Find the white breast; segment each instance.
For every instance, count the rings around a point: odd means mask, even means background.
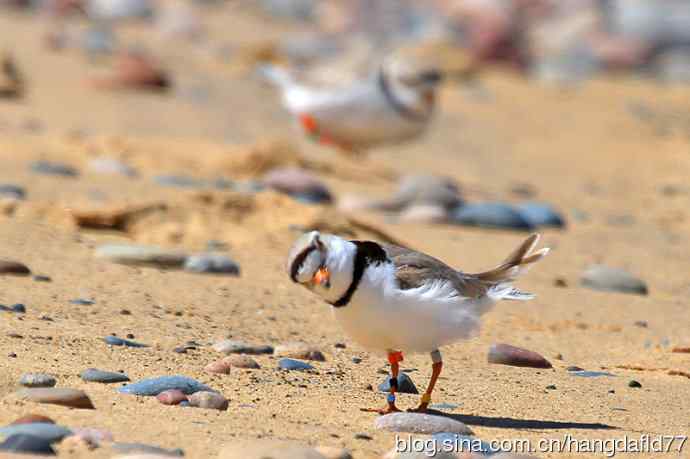
[[[384,352],[391,350],[397,350],[411,352],[430,352],[440,347],[472,336],[478,331],[480,314],[486,311],[492,301],[487,298],[479,301],[458,296],[450,283],[442,281],[433,281],[421,287],[407,290],[400,290],[395,280],[395,267],[391,264],[380,264],[366,269],[358,288],[349,304],[340,308],[334,308],[335,317],[349,335],[357,342],[370,350]]]

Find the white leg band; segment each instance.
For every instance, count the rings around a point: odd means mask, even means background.
[[[439,350],[434,350],[434,351],[430,353],[431,357],[433,363],[438,363],[442,362],[442,358],[441,354]]]

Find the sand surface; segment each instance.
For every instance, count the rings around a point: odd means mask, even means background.
[[[520,200],[512,189],[529,184],[538,198],[556,205],[569,218],[567,230],[545,230],[543,243],[554,251],[519,284],[539,297],[528,303],[501,303],[485,317],[481,337],[444,349],[445,367],[433,401],[458,405],[447,413],[469,425],[481,439],[613,438],[689,434],[690,377],[668,374],[671,369],[690,374],[690,355],[670,352],[674,346],[690,346],[689,280],[690,264],[690,98],[687,90],[628,80],[596,81],[574,91],[541,86],[504,74],[487,74],[477,89],[451,84],[442,89],[439,117],[425,137],[411,144],[377,149],[364,159],[348,159],[298,137],[272,90],[239,73],[200,45],[165,46],[151,38],[178,84],[171,95],[97,91],[84,85],[86,75],[103,67],[74,50],[52,53],[42,47],[40,23],[31,17],[0,17],[3,45],[12,47],[29,80],[29,95],[19,102],[0,101],[0,182],[25,186],[29,199],[17,203],[3,202],[0,218],[0,257],[23,261],[35,273],[51,276],[52,283],[37,283],[29,277],[1,277],[0,304],[25,303],[26,315],[0,313],[0,425],[30,412],[48,415],[62,425],[95,427],[111,431],[117,440],[183,448],[190,459],[214,457],[222,446],[240,439],[262,437],[295,440],[302,444],[344,446],[357,458],[378,458],[393,446],[393,434],[373,429],[374,416],[359,409],[383,404],[384,395],[366,388],[383,380],[387,362],[353,344],[332,319],[328,306],[290,282],[283,269],[288,247],[304,227],[351,231],[357,237],[375,237],[327,207],[304,205],[270,191],[247,197],[229,191],[162,188],[151,177],[167,173],[247,179],[263,171],[251,153],[258,151],[310,165],[338,196],[354,193],[387,196],[396,185],[366,171],[443,173],[460,181],[469,200]],[[377,215],[359,216],[392,236],[470,273],[493,266],[526,236],[520,233],[440,225],[392,224]],[[243,271],[239,277],[211,276],[118,265],[94,258],[94,247],[106,242],[133,241],[192,251],[203,249],[209,240],[222,240]],[[176,373],[194,377],[222,392],[231,402],[227,412],[166,407],[155,400],[117,394],[114,387],[82,382],[77,375],[87,367],[124,371],[133,379]],[[300,339],[319,347],[327,356],[314,373],[280,372],[273,356],[257,356],[261,370],[233,370],[229,376],[208,375],[203,366],[221,357],[209,346],[224,336],[267,345]],[[79,410],[20,401],[14,396],[21,374],[31,371],[55,374],[59,386],[85,389],[97,410]],[[593,262],[625,268],[649,283],[649,296],[596,292],[579,286],[581,272]],[[86,230],[74,226],[74,210],[162,204],[164,208],[133,224],[126,232]],[[494,342],[505,342],[541,353],[555,365],[551,371],[488,365],[485,354]],[[220,25],[214,32],[228,41],[280,31],[256,16],[228,16],[215,19],[242,28],[234,35]],[[102,155],[124,159],[140,172],[138,179],[89,173],[88,160]],[[77,180],[32,174],[27,164],[39,158],[66,162],[83,171]],[[421,390],[431,369],[427,355],[409,355],[403,364]],[[145,350],[108,347],[101,339],[111,332],[153,345]],[[580,378],[567,374],[566,366],[613,372],[616,377]],[[110,450],[62,450],[63,457],[110,457]],[[202,346],[180,355],[171,350],[191,339]],[[594,457],[590,454],[542,453],[539,457]],[[401,407],[416,406],[417,396],[400,395]],[[94,298],[91,307],[69,304],[73,298]],[[631,378],[641,382],[642,389],[628,388]],[[198,98],[191,96],[198,87],[207,92]],[[355,439],[357,433],[369,434],[371,440]],[[687,457],[673,453],[653,457]]]

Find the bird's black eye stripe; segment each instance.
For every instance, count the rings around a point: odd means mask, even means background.
[[[298,255],[295,259],[291,267],[290,272],[290,276],[293,282],[297,282],[297,276],[302,265],[308,256],[317,247],[313,246],[309,246]]]

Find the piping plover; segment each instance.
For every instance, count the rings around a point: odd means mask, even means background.
[[[381,144],[401,142],[416,137],[425,131],[434,113],[436,88],[443,77],[437,69],[418,66],[399,60],[390,59],[385,61],[373,75],[342,85],[318,87],[298,82],[289,72],[279,68],[266,66],[261,68],[262,75],[281,88],[284,106],[300,123],[306,134],[324,144],[330,144],[349,152],[359,152]]]
[[[288,255],[287,268],[290,278],[318,295],[331,305],[334,315],[346,332],[359,344],[370,350],[386,354],[391,365],[391,389],[385,409],[375,411],[383,414],[398,410],[394,402],[400,363],[404,353],[429,353],[433,362],[431,379],[416,411],[425,411],[430,403],[432,391],[442,368],[440,347],[471,337],[478,331],[480,317],[499,300],[529,300],[535,296],[512,287],[512,282],[531,265],[548,254],[548,247],[533,251],[539,240],[539,235],[533,234],[528,238],[498,266],[490,270],[475,274],[463,273],[428,255],[405,248],[368,241],[348,241],[337,236],[313,231],[303,235],[294,243]]]

